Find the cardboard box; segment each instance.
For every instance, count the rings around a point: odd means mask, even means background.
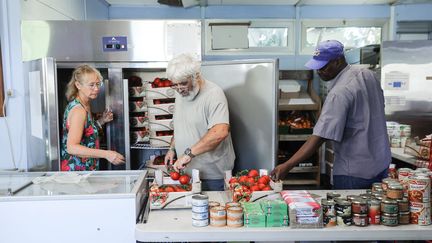
[[[193,195],[201,193],[201,182],[199,176],[199,170],[193,169],[191,177],[191,185],[192,187],[190,191],[182,192],[159,192],[150,190],[150,209],[178,208],[192,208],[192,197]],[[169,176],[164,175],[161,170],[156,170],[154,183],[159,186],[164,185],[180,185],[180,182],[172,180]]]
[[[153,99],[157,99],[174,98],[175,96],[175,90],[169,87],[152,88],[151,83],[147,83],[145,86],[145,91],[147,99],[151,100]]]

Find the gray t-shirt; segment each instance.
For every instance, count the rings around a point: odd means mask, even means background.
[[[175,146],[178,156],[182,155],[186,148],[191,147],[199,141],[208,131],[212,127],[217,124],[229,124],[229,113],[227,100],[223,91],[219,86],[209,81],[205,81],[199,92],[193,100],[189,101],[177,94],[175,104],[175,110],[173,118],[174,122],[174,130]],[[231,134],[226,138],[213,150],[196,156],[186,168],[189,174],[192,168],[200,170],[200,179],[223,179],[225,171],[233,169],[235,157],[231,136]]]
[[[391,153],[386,129],[383,92],[379,83],[372,71],[347,65],[330,84],[329,92],[324,104],[320,116],[314,129],[313,134],[333,141],[335,157],[333,171],[333,175],[343,175],[369,179],[373,178],[387,168],[391,160]]]

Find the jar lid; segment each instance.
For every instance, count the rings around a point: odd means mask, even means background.
[[[356,198],[351,202],[354,204],[367,204],[367,201],[361,198]]]
[[[331,199],[327,199],[323,198],[321,201],[321,204],[324,205],[334,205],[335,203],[335,201]]]
[[[369,202],[369,204],[374,205],[378,205],[382,202],[380,200],[376,199],[371,199]]]
[[[403,186],[399,183],[389,183],[388,188],[394,190],[403,190]]]
[[[383,198],[382,202],[384,203],[393,204],[397,204],[397,201],[389,198]]]
[[[353,216],[358,217],[368,217],[368,215],[366,214],[360,214],[354,213]]]
[[[336,200],[336,202],[337,204],[346,206],[351,205],[351,204],[352,203],[347,200],[341,199],[340,199]]]
[[[400,215],[396,214],[386,213],[382,213],[382,216],[393,217],[397,217]]]
[[[397,199],[397,202],[399,203],[403,202],[401,203],[408,203],[408,199],[407,198],[403,198],[401,199]]]

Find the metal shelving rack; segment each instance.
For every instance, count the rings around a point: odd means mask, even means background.
[[[316,119],[318,118],[321,110],[321,100],[320,98],[313,89],[312,83],[313,77],[313,72],[308,70],[280,70],[279,75],[279,80],[291,80],[306,81],[307,85],[306,92],[302,92],[297,99],[301,100],[309,98],[313,101],[313,104],[309,103],[305,103],[303,104],[290,99],[279,99],[279,111],[312,111]],[[317,152],[316,158],[313,162],[313,166],[302,167],[298,166],[292,169],[289,174],[288,177],[283,180],[283,185],[320,185],[320,160],[322,152],[322,147]],[[290,143],[290,142],[305,141],[312,135],[309,134],[279,134],[279,142]]]

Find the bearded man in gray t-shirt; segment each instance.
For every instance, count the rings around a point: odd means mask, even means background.
[[[232,170],[234,165],[235,156],[230,132],[228,102],[222,89],[214,83],[204,79],[201,74],[200,70],[201,66],[199,61],[190,54],[183,54],[176,57],[169,62],[166,70],[167,76],[173,83],[172,88],[176,90],[175,110],[173,118],[174,124],[174,135],[171,141],[170,148],[165,157],[165,164],[172,164],[176,153],[178,158],[173,166],[175,170],[185,169],[190,174],[190,169],[199,169],[202,182],[202,189],[206,191],[224,191],[224,175],[226,170]]]

